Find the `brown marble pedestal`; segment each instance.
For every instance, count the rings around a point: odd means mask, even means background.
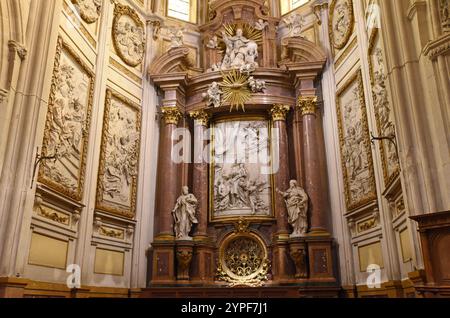
[[[307,245],[304,238],[298,237],[300,238],[290,238],[289,243],[289,250],[291,259],[293,260],[296,268],[295,278],[296,280],[307,279],[308,275]]]

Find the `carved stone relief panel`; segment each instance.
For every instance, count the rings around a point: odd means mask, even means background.
[[[131,218],[135,217],[137,183],[138,168],[139,162],[141,117],[139,106],[130,101],[124,97],[108,89],[106,96],[106,100],[102,141],[97,193],[97,210],[120,215]]]
[[[353,0],[333,0],[330,6],[329,29],[330,41],[333,47],[337,49],[341,49],[345,47],[349,40],[353,32],[355,19],[353,9]]]
[[[131,67],[135,67],[141,64],[144,56],[146,43],[145,38],[144,24],[136,12],[131,7],[118,4],[116,4],[114,12],[113,31],[112,30],[113,43],[117,53],[124,62]]]
[[[81,202],[84,182],[86,159],[86,154],[90,124],[93,93],[94,76],[91,70],[71,48],[59,37],[54,67],[52,83],[42,150],[42,156],[49,157],[55,156],[55,160],[45,160],[40,168],[38,181],[63,194],[77,201]]]
[[[369,54],[369,61],[372,91],[378,133],[380,136],[392,138],[391,140],[380,140],[380,148],[385,184],[387,187],[399,174],[400,168],[398,154],[395,139],[395,126],[387,89],[387,76],[380,43],[380,35],[375,31],[372,36],[370,43]]]
[[[73,5],[74,4],[78,11],[81,17],[85,22],[90,24],[96,22],[99,18],[101,13],[102,7],[102,1],[104,0],[72,0]]]
[[[211,166],[211,173],[212,177],[211,184],[211,206],[212,216],[214,220],[239,218],[241,216],[245,216],[257,218],[270,218],[272,214],[272,188],[271,171],[269,157],[269,123],[264,120],[236,120],[232,121],[219,122],[214,125],[213,150],[213,162]]]
[[[338,92],[337,103],[337,107],[339,131],[341,154],[347,209],[350,211],[365,205],[377,198],[371,146],[363,86],[361,71],[358,71]]]

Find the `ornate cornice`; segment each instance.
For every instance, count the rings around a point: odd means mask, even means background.
[[[179,120],[183,117],[183,114],[179,111],[177,107],[162,107],[161,110],[162,118],[164,121],[166,125],[167,125],[171,124],[178,125]]]
[[[300,96],[298,99],[297,103],[297,107],[300,109],[301,113],[302,116],[311,115],[315,115],[317,114],[318,106],[318,100],[317,96],[310,96],[306,97]]]
[[[432,60],[436,59],[438,56],[446,54],[450,51],[450,33],[448,33],[435,40],[428,43],[426,45],[423,50],[424,55],[429,57]]]
[[[269,111],[273,121],[285,121],[286,119],[286,117],[290,109],[290,106],[288,105],[275,104]]]
[[[194,119],[197,125],[208,126],[210,118],[210,115],[205,112],[204,110],[199,110],[201,111],[193,111],[189,113],[190,117]]]

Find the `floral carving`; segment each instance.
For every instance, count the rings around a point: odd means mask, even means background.
[[[330,26],[329,25],[330,39],[332,44],[336,49],[340,49],[344,48],[350,38],[353,31],[354,23],[353,0],[333,0],[330,7],[330,16],[329,20]]]
[[[63,42],[62,38],[59,38],[54,68],[51,92],[49,102],[42,152],[43,157],[55,156],[57,160],[48,160],[44,162],[39,171],[39,182],[43,183],[55,190],[77,201],[82,200],[82,190],[84,182],[85,165],[93,95],[93,74],[80,58]]]
[[[120,95],[108,90],[107,92],[100,164],[99,179],[97,193],[97,209],[129,217],[134,217],[135,213],[137,180],[140,145],[140,112],[139,107]]]
[[[85,22],[90,24],[96,22],[99,18],[101,13],[102,5],[102,0],[72,0],[72,1],[77,9],[81,17]]]
[[[117,53],[126,64],[132,67],[136,67],[142,63],[145,51],[146,42],[145,41],[144,24],[143,23],[135,11],[130,7],[117,4],[115,8],[113,27],[113,42]]]

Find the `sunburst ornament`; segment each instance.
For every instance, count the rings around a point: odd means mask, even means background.
[[[251,99],[252,94],[248,86],[248,81],[249,77],[241,73],[237,70],[233,69],[227,73],[222,73],[223,81],[220,85],[222,87],[223,97],[222,97],[224,102],[230,103],[230,111],[231,113],[235,107],[237,111],[241,108],[245,113],[245,103]]]

